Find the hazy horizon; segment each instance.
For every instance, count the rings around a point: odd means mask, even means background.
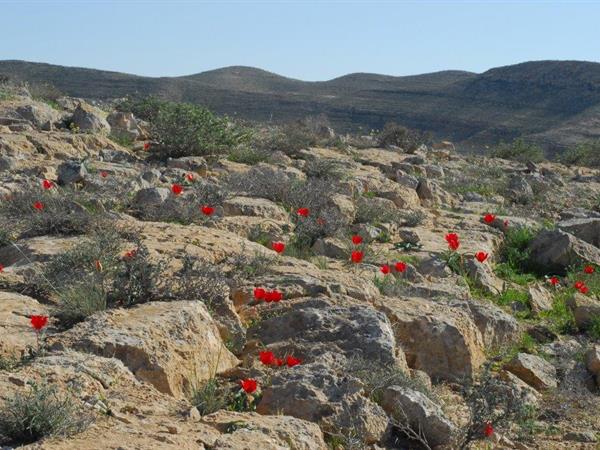
[[[155,1],[24,1],[0,0],[3,17],[3,44],[0,50],[0,60],[21,60],[128,73],[144,76],[183,76],[231,66],[255,67],[287,77],[307,81],[324,81],[351,73],[374,73],[395,76],[406,76],[449,70],[457,70],[481,73],[491,68],[538,60],[575,60],[595,62],[598,57],[595,44],[600,36],[595,20],[600,14],[600,4],[588,2],[510,1],[499,2],[455,1],[378,1],[374,2],[342,1],[314,2],[233,1],[215,2],[180,0],[167,3]]]

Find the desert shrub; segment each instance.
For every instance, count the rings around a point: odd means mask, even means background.
[[[183,260],[182,268],[177,272],[167,284],[165,291],[165,296],[180,299],[199,300],[205,303],[209,310],[213,308],[213,305],[221,300],[226,296],[228,291],[226,279],[221,268],[210,263],[188,255],[186,255]]]
[[[128,96],[116,104],[116,110],[123,112],[131,112],[136,117],[146,121],[151,122],[157,117],[160,109],[166,102],[154,96],[147,96],[141,97],[137,96]]]
[[[525,392],[518,393],[509,385],[498,378],[492,370],[492,363],[486,363],[477,379],[473,382],[467,381],[461,385],[462,393],[469,411],[467,423],[458,430],[454,438],[454,444],[451,448],[464,449],[469,448],[470,444],[483,436],[483,430],[486,423],[491,424],[496,431],[508,428],[512,424],[520,421],[527,413],[527,404],[524,398]]]
[[[531,262],[528,247],[530,243],[537,235],[539,231],[526,227],[514,227],[506,230],[504,240],[499,249],[499,258],[501,265],[499,265],[499,274],[503,275],[513,282],[521,281],[528,280],[536,274],[537,267]],[[523,279],[521,279],[524,274],[530,274]]]
[[[109,302],[118,305],[130,306],[151,301],[158,297],[158,284],[161,278],[160,276],[164,268],[164,261],[159,261],[155,263],[150,260],[148,248],[140,241],[136,239],[133,251],[126,257],[121,260],[121,265],[115,275],[109,295]]]
[[[490,152],[490,156],[493,157],[518,161],[523,162],[531,161],[532,162],[540,162],[544,160],[545,155],[543,149],[536,144],[527,142],[522,139],[517,139],[510,143],[501,143]]]
[[[276,258],[273,256],[262,252],[256,251],[250,254],[242,247],[241,251],[229,257],[227,263],[232,267],[232,278],[252,279],[269,273],[270,269],[275,262]]]
[[[557,332],[561,334],[574,334],[578,330],[573,312],[568,306],[567,302],[572,293],[570,290],[565,290],[558,293],[554,296],[552,307],[549,311],[541,311],[540,316],[548,320],[552,328]]]
[[[239,163],[250,165],[254,165],[263,162],[267,161],[269,157],[269,152],[262,149],[257,149],[246,145],[242,145],[235,148],[230,151],[228,156],[228,160]]]
[[[231,195],[226,186],[202,179],[198,179],[189,186],[185,186],[186,192],[186,196],[169,196],[164,203],[154,206],[145,206],[141,209],[134,204],[130,207],[132,212],[136,217],[145,220],[167,222],[171,222],[183,224],[200,223],[206,222],[209,218],[202,213],[201,207],[207,205],[212,207],[221,206],[225,200]],[[215,220],[214,216],[210,219]]]
[[[153,155],[160,159],[174,158],[186,156],[202,156],[212,154],[222,154],[235,147],[248,141],[251,135],[250,131],[231,122],[226,118],[218,117],[207,109],[196,105],[181,103],[164,103],[160,107],[156,116],[151,122],[151,129],[153,140],[157,143],[152,146]]]
[[[72,235],[86,233],[99,224],[102,218],[102,214],[87,207],[79,201],[81,197],[77,192],[64,189],[59,190],[43,191],[39,187],[13,193],[8,199],[0,202],[0,227],[11,230],[20,237],[32,237],[46,235]],[[37,203],[39,209],[34,208]]]
[[[405,210],[400,213],[402,217],[402,225],[409,227],[415,227],[422,224],[427,217],[425,213],[421,210]]]
[[[259,165],[251,168],[244,176],[231,176],[228,181],[228,188],[234,193],[248,196],[265,198],[275,202],[283,202],[286,197],[286,194],[291,184],[298,181],[291,178],[285,171],[266,165]]]
[[[64,95],[61,91],[52,84],[45,82],[39,83],[28,83],[27,86],[32,98],[35,100],[42,101],[48,104],[56,109],[61,109],[57,102],[58,99]]]
[[[103,311],[107,308],[107,294],[99,280],[91,279],[86,282],[82,281],[61,290],[58,296],[58,306],[54,314],[62,326],[69,327],[84,320],[95,313]]]
[[[414,151],[423,144],[426,143],[427,139],[423,134],[418,131],[409,129],[393,122],[389,122],[385,124],[383,129],[377,137],[378,145],[384,148],[391,145],[399,147],[408,152],[412,152]]]
[[[376,225],[383,223],[401,223],[403,219],[401,210],[394,206],[390,206],[386,203],[382,204],[378,202],[370,201],[366,196],[362,196],[357,199],[356,204],[357,208],[356,212],[355,223],[368,223]]]
[[[590,142],[582,143],[573,148],[567,150],[558,157],[559,162],[561,162],[567,165],[577,165],[593,167],[600,167],[600,141]]]
[[[307,161],[303,169],[309,178],[324,178],[332,180],[341,180],[344,176],[344,169],[341,163],[333,159],[325,158],[316,158]]]
[[[252,141],[252,147],[268,152],[281,151],[289,155],[295,155],[298,151],[312,146],[316,146],[319,142],[319,137],[314,130],[301,121],[294,122],[275,127],[271,127],[265,130],[258,131]]]
[[[83,431],[92,421],[92,416],[84,411],[77,403],[71,394],[60,395],[56,387],[45,383],[38,384],[32,383],[28,392],[17,393],[4,404],[0,410],[0,443],[12,445],[25,445],[49,436],[68,436]]]
[[[201,386],[193,388],[190,401],[198,410],[202,417],[204,416],[226,408],[231,400],[231,393],[229,389],[221,384],[216,378],[211,378]]]

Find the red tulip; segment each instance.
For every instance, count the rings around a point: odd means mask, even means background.
[[[299,208],[297,211],[297,213],[299,216],[306,217],[309,215],[309,209],[304,207],[303,208]]]
[[[363,238],[359,235],[354,235],[353,234],[352,239],[353,244],[358,245],[362,243],[363,242]]]
[[[151,145],[149,142],[145,142],[143,146],[143,148],[146,152],[147,151],[150,149]]]
[[[555,276],[553,276],[549,279],[549,283],[555,286],[559,284],[559,278]]]
[[[186,179],[191,182],[192,182],[196,179],[195,178],[193,173],[190,173],[186,174]]]
[[[259,360],[265,365],[271,365],[275,363],[275,357],[273,352],[269,351],[262,351],[260,352],[259,353]]]
[[[290,355],[291,356],[287,356],[286,363],[289,368],[290,366],[290,368],[295,366],[301,364],[302,361],[301,360]]]
[[[445,239],[447,241],[448,245],[451,250],[455,251],[459,248],[460,244],[458,235],[455,233],[450,233],[446,234]]]
[[[42,183],[43,188],[47,190],[48,190],[54,187],[54,183],[52,181],[45,179],[44,179]]]
[[[576,281],[574,284],[574,288],[576,289],[580,289],[586,285],[581,281]]]
[[[43,329],[47,325],[48,321],[48,317],[43,315],[33,315],[31,316],[30,317],[30,322],[33,328],[37,331],[39,331]]]
[[[108,177],[108,172],[104,171],[101,171],[100,174],[101,177],[104,178]]]
[[[282,253],[285,249],[285,245],[283,242],[277,241],[276,242],[272,242],[272,249],[278,253]]]
[[[475,254],[475,258],[481,263],[485,262],[487,259],[489,255],[487,253],[480,251]]]
[[[103,271],[103,267],[101,262],[98,260],[96,260],[95,263],[96,270],[99,272],[101,272]]]
[[[175,184],[172,185],[171,190],[172,191],[174,195],[180,195],[183,191],[183,187],[180,185],[175,183]]]
[[[210,206],[205,205],[201,207],[201,210],[204,215],[209,216],[213,214],[215,210],[215,208]]]
[[[509,223],[508,219],[505,219],[503,223],[504,227],[507,228],[508,228],[509,224]]]
[[[385,264],[380,267],[381,272],[385,275],[389,274],[391,270],[389,265]]]
[[[135,249],[131,249],[133,250],[127,251],[124,255],[124,259],[133,259],[137,254],[137,250]]]
[[[395,270],[400,273],[401,273],[405,272],[407,268],[407,264],[404,262],[400,261],[395,264]]]
[[[490,437],[493,435],[494,431],[492,424],[490,422],[486,422],[485,426],[484,427],[484,434],[486,437]]]
[[[361,251],[353,251],[351,254],[351,258],[352,262],[356,263],[360,263],[362,260],[364,256],[363,252]]]
[[[584,285],[580,287],[579,290],[582,294],[587,294],[589,292],[589,288],[586,286]]]
[[[266,299],[265,298],[266,293],[265,289],[257,287],[258,288],[254,288],[254,298],[258,300]]]
[[[587,265],[586,267],[585,265],[584,271],[586,274],[590,274],[594,273],[595,269],[593,266],[589,265]]]
[[[283,360],[279,358],[275,358],[274,362],[274,366],[275,365],[279,367],[281,367],[284,363],[284,361]]]
[[[0,265],[0,272],[1,274],[4,270],[4,267],[1,263]]]
[[[242,389],[248,394],[250,394],[256,391],[258,384],[256,380],[252,379],[243,379],[245,380],[240,380],[240,384]]]
[[[267,303],[274,302],[278,302],[282,300],[283,296],[281,292],[277,290],[272,290],[274,291],[267,291],[264,298]]]
[[[488,213],[483,218],[484,222],[488,224],[489,224],[493,223],[496,218],[496,216]]]
[[[36,201],[33,205],[33,206],[36,210],[40,211],[44,209],[44,204],[40,201]]]

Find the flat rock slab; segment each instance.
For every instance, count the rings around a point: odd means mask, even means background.
[[[216,374],[238,365],[238,359],[224,346],[216,326],[203,303],[199,301],[176,301],[174,302],[153,302],[126,309],[111,310],[95,315],[54,339],[52,348],[70,348],[103,356],[116,358],[122,361],[137,378],[153,385],[158,391],[180,397],[184,396],[192,383],[209,379]]]
[[[48,311],[46,306],[42,305],[36,300],[30,297],[10,292],[0,292],[0,356],[9,357],[18,357],[25,352],[29,348],[35,348],[37,339],[36,333],[32,329],[28,315],[47,315]]]

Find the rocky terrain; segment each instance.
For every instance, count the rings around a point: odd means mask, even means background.
[[[3,76],[35,84],[50,83],[66,95],[96,99],[112,99],[134,94],[155,95],[174,101],[183,101],[204,105],[218,113],[254,121],[287,122],[322,113],[328,116],[336,130],[367,133],[372,129],[381,130],[390,120],[431,134],[438,139],[450,139],[461,147],[481,151],[485,145],[491,146],[520,137],[536,142],[552,153],[561,152],[578,144],[599,139],[600,77],[600,64],[586,61],[534,61],[491,69],[481,74],[452,70],[412,76],[392,76],[364,73],[350,74],[326,81],[309,82],[288,78],[252,67],[228,67],[181,77],[146,77],[122,73],[22,61],[0,61],[0,80]]]
[[[124,111],[102,110],[76,98],[64,97],[51,105],[33,99],[24,88],[0,101],[0,447],[42,449],[213,449],[310,450],[333,449],[598,449],[600,438],[600,174],[597,170],[457,155],[449,142],[409,149],[342,146],[290,148],[284,144],[265,155],[246,148],[243,159],[234,149],[171,157],[155,127]]]

